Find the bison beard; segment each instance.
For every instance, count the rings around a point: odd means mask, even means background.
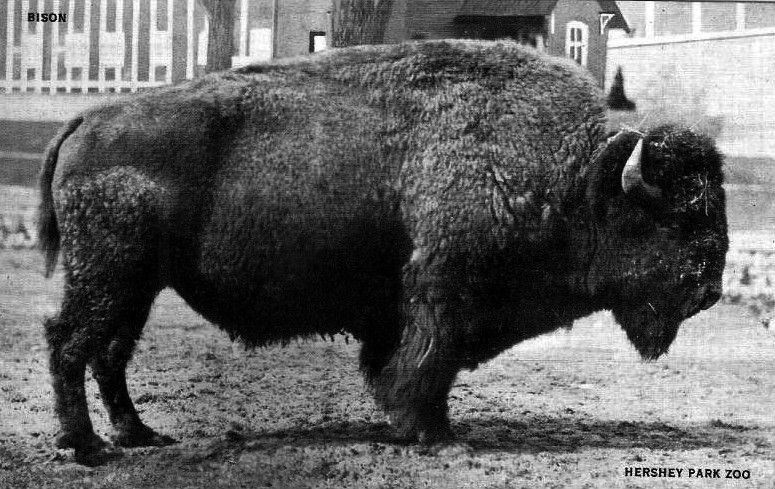
[[[360,366],[378,404],[388,412],[401,437],[431,443],[451,438],[446,397],[460,368],[474,368],[520,341],[572,324],[573,320],[602,309],[611,309],[644,359],[653,359],[666,352],[682,320],[717,301],[727,242],[720,158],[712,142],[685,129],[665,126],[643,134],[627,130],[605,139],[605,108],[595,82],[576,65],[508,43],[433,42],[340,50],[288,63],[254,66],[213,75],[91,110],[68,123],[51,143],[42,170],[39,234],[50,275],[61,247],[66,289],[60,315],[45,322],[61,446],[75,449],[77,461],[96,464],[111,453],[92,429],[84,388],[85,368],[90,365],[120,446],[163,445],[175,441],[154,431],[139,418],[127,390],[125,369],[158,292],[171,286],[198,312],[250,347],[343,330],[362,342]]]
[[[664,312],[658,311],[651,303],[644,305],[636,305],[620,310],[614,310],[614,317],[623,327],[629,339],[643,358],[647,360],[655,360],[667,351],[677,334],[681,319],[672,318]]]

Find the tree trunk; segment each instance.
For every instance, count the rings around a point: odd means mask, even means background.
[[[235,8],[236,0],[198,0],[200,4],[205,10],[209,20],[208,42],[206,72],[221,71],[231,67],[231,58],[234,52],[234,42],[233,37],[235,17]]]
[[[383,44],[386,29],[393,6],[393,0],[336,0],[335,5],[334,31],[332,38],[333,47],[341,47],[365,44]]]

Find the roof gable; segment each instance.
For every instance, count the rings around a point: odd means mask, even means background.
[[[456,19],[476,17],[520,17],[527,16],[532,17],[550,15],[556,6],[558,0],[464,0],[457,14]],[[598,0],[601,12],[615,14],[608,24],[608,28],[621,28],[629,32],[629,27],[617,4],[614,0]]]
[[[509,17],[532,16],[542,16],[549,15],[555,7],[557,1],[543,0],[465,0],[462,5],[457,15],[459,17]]]
[[[607,27],[612,28],[624,29],[625,31],[630,32],[629,26],[625,18],[614,0],[598,0],[602,12],[614,14],[614,16],[608,24]]]

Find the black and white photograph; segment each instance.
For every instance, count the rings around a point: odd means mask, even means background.
[[[775,472],[775,2],[560,0],[0,0],[0,488],[774,488]]]

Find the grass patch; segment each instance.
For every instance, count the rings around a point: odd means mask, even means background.
[[[19,121],[0,120],[0,151],[9,152],[42,153],[48,143],[53,137],[62,124],[61,122]]]
[[[775,159],[764,157],[742,157],[730,156],[726,158],[725,171],[725,181],[729,184],[754,185],[775,185]]]
[[[0,185],[7,185],[32,187],[36,186],[37,178],[41,163],[38,159],[15,158],[4,157],[0,155]]]

